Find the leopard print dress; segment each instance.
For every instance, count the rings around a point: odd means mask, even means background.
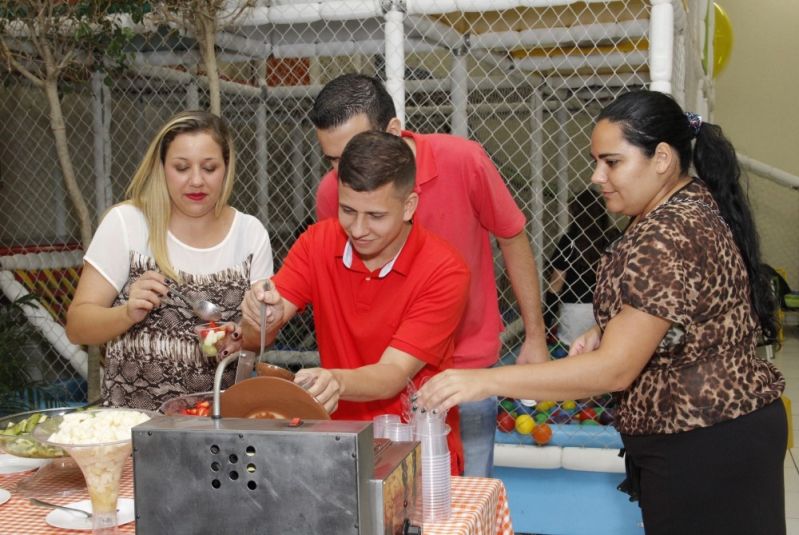
[[[108,344],[106,351],[105,369],[101,394],[105,405],[155,410],[165,401],[180,395],[211,390],[217,361],[202,355],[194,327],[203,322],[195,317],[189,304],[177,297],[166,296],[162,301],[162,305],[153,311],[142,321]],[[239,265],[208,275],[194,275],[181,272],[183,281],[179,288],[182,293],[192,298],[207,299],[223,307],[222,322],[240,321],[239,306],[249,285],[252,253]],[[127,301],[131,284],[147,270],[157,270],[154,259],[136,252],[131,252],[129,278],[113,305],[121,305]],[[223,378],[223,388],[232,384],[234,372],[230,367]]]
[[[755,350],[758,326],[750,301],[748,276],[741,256],[711,194],[700,180],[696,179],[639,221],[611,246],[600,264],[594,301],[597,324],[604,330],[610,320],[626,305],[673,322],[671,327],[640,375],[627,390],[618,393],[617,429],[623,434],[636,435],[675,433],[708,426],[752,412],[778,399],[785,386],[784,377],[773,365],[757,356]]]

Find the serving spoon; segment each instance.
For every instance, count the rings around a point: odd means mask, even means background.
[[[187,296],[170,285],[169,288],[169,292],[179,297],[189,304],[196,316],[203,320],[208,322],[213,321],[219,321],[222,316],[222,308],[210,301],[198,299],[192,299]]]
[[[36,498],[30,498],[30,502],[35,505],[52,508],[59,509],[74,513],[78,513],[82,514],[86,516],[86,518],[91,519],[93,515],[89,512],[84,510],[71,507],[63,506],[40,500]]]

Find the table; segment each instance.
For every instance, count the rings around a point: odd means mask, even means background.
[[[502,481],[496,479],[452,477],[452,516],[448,521],[424,524],[424,535],[513,535],[506,491]],[[11,500],[0,506],[0,534],[53,535],[75,535],[78,531],[55,528],[46,523],[45,518],[51,510],[31,505],[27,498],[15,492],[15,486],[18,481],[32,474],[32,472],[25,472],[0,476],[0,487],[12,492]],[[128,461],[124,469],[121,481],[120,497],[133,498],[133,479],[132,462]],[[61,506],[88,498],[87,492],[78,492],[66,497],[47,499]],[[119,534],[135,534],[135,523],[132,522],[118,527]]]

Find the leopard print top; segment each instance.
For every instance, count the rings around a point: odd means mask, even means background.
[[[105,405],[155,410],[165,401],[180,395],[211,390],[217,361],[202,355],[194,327],[203,322],[194,316],[190,306],[178,297],[167,296],[160,307],[154,310],[142,321],[109,343],[106,350],[106,361],[101,394]],[[223,308],[222,322],[240,321],[239,306],[249,285],[252,254],[243,263],[211,275],[193,275],[181,272],[183,282],[179,288],[186,295],[210,300]],[[128,298],[131,284],[147,270],[157,270],[154,259],[131,251],[130,277],[115,301],[114,306],[125,303]],[[223,377],[223,388],[232,385],[234,372],[230,366]]]
[[[749,298],[748,275],[731,233],[721,216],[714,200],[704,184],[696,179],[642,219],[612,245],[600,264],[594,301],[596,320],[603,330],[624,304],[669,321],[673,324],[640,375],[627,390],[616,393],[619,403],[616,426],[621,433],[633,435],[675,433],[708,426],[749,413],[779,398],[784,388],[784,378],[772,364],[756,356],[755,349],[758,327]]]

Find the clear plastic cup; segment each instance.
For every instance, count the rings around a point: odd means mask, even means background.
[[[450,454],[431,455],[422,450],[421,474],[422,478],[422,502],[423,518],[425,522],[436,522],[448,519],[451,514],[451,487]]]
[[[387,422],[385,425],[385,437],[395,442],[408,442],[413,441],[413,428],[411,424],[399,422]]]
[[[199,325],[195,327],[195,331],[198,335],[201,353],[208,357],[217,357],[219,353],[224,347],[224,341],[227,334],[225,326],[212,322]]]
[[[401,421],[399,415],[393,414],[384,414],[373,417],[373,438],[387,438],[385,429],[387,423],[392,422],[398,423]]]

